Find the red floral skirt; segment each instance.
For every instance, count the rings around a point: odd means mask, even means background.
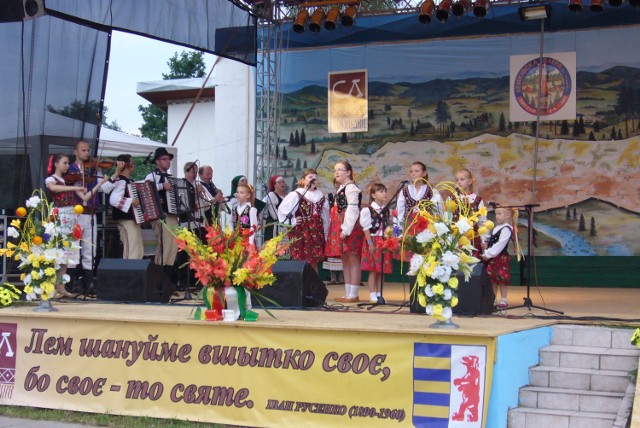
[[[511,280],[510,257],[507,253],[503,253],[494,258],[486,260],[486,271],[492,285],[505,284],[510,284]]]
[[[392,254],[388,251],[384,249],[384,237],[374,236],[372,238],[375,248],[373,255],[369,251],[369,245],[364,241],[362,247],[361,266],[362,271],[368,271],[389,274],[392,272]]]
[[[339,257],[345,252],[351,252],[360,256],[362,249],[362,243],[364,238],[364,234],[361,226],[359,222],[356,223],[350,235],[343,240],[340,239],[342,221],[344,214],[340,215],[334,207],[331,212],[331,218],[328,236],[328,241],[326,246],[325,255],[328,257]]]
[[[319,216],[313,216],[304,220],[290,231],[289,236],[291,240],[295,239],[290,248],[291,257],[296,260],[303,260],[312,263],[316,263],[325,259],[325,245],[324,232],[322,220]]]

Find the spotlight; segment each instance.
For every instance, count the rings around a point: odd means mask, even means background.
[[[418,18],[421,23],[425,24],[429,24],[432,20],[433,12],[435,8],[434,0],[425,0],[422,4],[419,9],[419,14]]]
[[[590,2],[589,9],[590,11],[597,12],[602,12],[604,8],[603,6],[604,0],[591,0]]]
[[[568,7],[569,10],[573,12],[580,12],[583,8],[583,4],[582,0],[569,0]]]
[[[521,19],[525,21],[528,20],[545,19],[550,16],[550,7],[547,5],[537,5],[539,6],[523,7],[519,7],[519,12]]]
[[[350,27],[354,25],[355,24],[355,20],[357,13],[357,7],[352,5],[347,8],[344,12],[341,21],[344,27]]]
[[[623,2],[623,0],[609,0],[609,5],[613,7],[620,7]]]
[[[340,16],[340,10],[338,7],[334,7],[327,12],[324,24],[325,29],[331,31],[335,30],[336,26],[337,26],[337,22]]]
[[[465,14],[470,10],[471,6],[471,4],[470,0],[459,0],[452,4],[451,11],[453,15],[457,17],[461,16]]]
[[[321,30],[321,26],[322,22],[325,17],[325,13],[323,9],[321,8],[317,8],[313,13],[310,18],[308,27],[311,32],[318,32]]]
[[[473,12],[475,16],[480,18],[486,16],[490,4],[489,0],[476,0],[476,1],[473,8]]]
[[[442,0],[438,6],[436,13],[436,18],[442,22],[446,21],[448,19],[452,4],[451,0]]]
[[[309,17],[309,13],[307,9],[301,9],[297,16],[296,17],[294,23],[292,27],[293,31],[297,33],[303,33],[305,30],[305,26],[307,21]]]

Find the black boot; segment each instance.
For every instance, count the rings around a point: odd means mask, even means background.
[[[93,274],[92,270],[88,269],[83,269],[82,285],[82,289],[83,287],[82,293],[88,296],[95,296],[95,288],[93,278]]]

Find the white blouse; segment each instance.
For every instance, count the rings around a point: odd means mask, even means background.
[[[297,223],[294,211],[291,218],[292,219],[287,219],[287,215],[297,208],[298,202],[300,199],[298,195],[302,195],[306,189],[302,188],[299,188],[294,191],[290,192],[282,201],[278,209],[278,218],[279,222],[291,227],[295,227]],[[320,215],[323,223],[323,232],[326,239],[327,238],[330,218],[330,211],[327,199],[325,198]],[[313,204],[317,203],[322,199],[324,195],[322,191],[318,189],[313,190],[308,190],[303,197]]]

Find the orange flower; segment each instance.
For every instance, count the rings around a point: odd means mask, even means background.
[[[19,217],[24,217],[27,213],[27,212],[26,208],[22,207],[20,207],[16,209],[16,215]]]
[[[41,237],[39,236],[34,236],[32,239],[32,243],[37,246],[42,244],[43,241]]]

